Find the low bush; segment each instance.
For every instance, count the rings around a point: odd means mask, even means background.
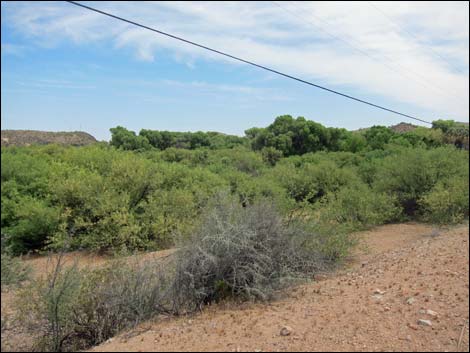
[[[351,256],[351,250],[357,245],[357,238],[352,232],[351,224],[339,224],[334,222],[320,221],[314,221],[310,220],[308,223],[309,232],[312,233],[317,234],[317,236],[306,239],[304,246],[308,249],[312,249],[321,254],[324,261],[330,264],[339,265]]]
[[[282,152],[275,149],[276,148],[270,147],[264,147],[261,151],[263,161],[269,165],[274,166],[282,157]]]
[[[335,193],[343,187],[347,185],[353,185],[360,180],[351,169],[345,168],[338,168],[334,162],[323,160],[317,163],[306,163],[297,168],[287,164],[279,165],[274,168],[274,176],[281,186],[287,190],[288,195],[298,202],[302,202],[306,201],[310,203],[314,203],[323,197],[330,193]]]
[[[243,208],[235,199],[223,198],[208,213],[203,222],[188,244],[178,252],[176,272],[174,283],[174,295],[177,301],[177,307],[193,310],[205,304],[222,299],[228,296],[249,300],[253,299],[264,300],[270,299],[276,291],[295,279],[310,277],[317,271],[325,268],[326,264],[321,254],[315,248],[309,249],[303,246],[308,239],[317,236],[310,233],[298,223],[285,224],[275,208],[268,202],[261,202]]]
[[[65,266],[60,257],[54,269],[46,279],[39,279],[23,290],[20,301],[23,322],[36,324],[35,330],[42,333],[35,349],[57,351],[76,351],[101,343],[119,332],[158,315],[179,315],[199,310],[206,304],[229,297],[240,300],[268,300],[279,290],[295,282],[309,279],[319,270],[326,270],[332,263],[316,248],[305,245],[315,243],[317,235],[304,225],[293,221],[287,224],[270,203],[260,202],[243,208],[237,200],[222,194],[210,203],[214,205],[205,215],[194,235],[168,259],[131,260],[127,258],[116,260],[98,269],[78,270],[75,265]]]
[[[5,241],[12,255],[17,255],[36,250],[41,249],[46,245],[50,236],[57,232],[61,221],[60,210],[52,206],[46,201],[27,196],[20,197],[15,201],[10,200],[6,201],[11,209],[12,216],[8,220],[2,218],[2,233],[9,235]]]
[[[1,282],[2,290],[4,286],[16,286],[20,284],[30,278],[30,274],[31,270],[30,266],[25,265],[19,258],[12,257],[11,255],[2,252],[1,257]]]
[[[465,178],[468,180],[469,171],[468,160],[468,152],[463,151],[459,151],[452,147],[441,147],[430,150],[418,148],[406,148],[398,149],[391,155],[386,157],[380,161],[376,174],[373,186],[376,191],[389,194],[396,196],[405,214],[411,217],[421,214],[421,205],[419,201],[423,196],[431,191],[436,184],[453,176]]]
[[[52,272],[49,273],[45,279],[41,278],[34,280],[19,293],[16,304],[19,309],[18,318],[25,327],[32,332],[37,333],[34,350],[41,351],[55,351],[59,352],[64,350],[66,340],[73,336],[73,318],[74,305],[80,285],[80,274],[75,263],[71,266],[64,267],[63,257],[59,256],[55,261]]]
[[[440,224],[450,224],[462,222],[466,218],[469,216],[469,183],[468,179],[456,177],[442,181],[437,184],[427,193],[420,199],[419,203],[422,208],[422,216],[425,221]]]
[[[338,193],[329,195],[323,199],[318,207],[320,222],[327,222],[338,225],[349,226],[351,231],[365,229],[369,227],[386,223],[398,220],[401,214],[401,210],[397,203],[396,198],[383,193],[377,193],[370,189],[364,185],[358,185],[354,188],[348,187],[341,189]]]
[[[170,309],[168,292],[169,282],[168,269],[163,268],[161,264],[155,260],[123,262],[125,260],[118,260],[100,269],[82,273],[82,279],[80,287],[74,302],[72,317],[73,327],[73,333],[70,337],[70,342],[64,342],[69,346],[87,347],[98,344],[113,336],[122,330],[133,327],[139,323],[159,314],[168,314]]]
[[[23,324],[38,335],[34,349],[40,351],[78,351],[100,343],[113,336],[122,330],[134,327],[135,325],[156,315],[166,313],[171,306],[168,293],[170,285],[165,279],[172,278],[165,275],[168,271],[157,260],[141,260],[125,258],[114,260],[98,269],[78,269],[76,263],[66,265],[63,256],[55,258],[51,271],[46,278],[35,280],[21,291],[17,303],[20,309],[19,318]]]

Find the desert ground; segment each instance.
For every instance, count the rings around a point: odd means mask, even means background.
[[[90,351],[469,351],[469,229],[467,224],[449,228],[439,228],[417,223],[407,223],[381,226],[359,234],[360,244],[355,254],[347,264],[333,273],[318,275],[313,282],[296,287],[269,303],[240,303],[227,302],[213,305],[194,315],[176,318],[157,318],[109,340]],[[7,318],[7,326],[1,337],[4,350],[24,350],[31,346],[31,337],[8,320],[14,316],[15,291],[2,292],[2,321]],[[80,266],[98,266],[107,260],[98,256],[73,253],[68,255],[68,261],[77,260]],[[32,265],[36,276],[46,273],[49,266],[46,257],[26,259]],[[145,256],[167,256],[171,251],[151,253]]]

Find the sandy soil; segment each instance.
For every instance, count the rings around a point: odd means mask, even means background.
[[[469,351],[468,321],[469,317],[469,231],[467,225],[439,231],[430,226],[414,223],[383,226],[360,234],[362,243],[354,257],[343,270],[327,276],[318,276],[316,282],[295,288],[285,297],[269,304],[243,304],[223,303],[206,308],[202,313],[186,317],[162,319],[140,325],[136,329],[123,333],[91,351],[446,351]],[[78,253],[68,254],[68,264],[77,259],[79,266],[98,266],[109,259]],[[25,335],[15,334],[14,328],[7,337],[8,345],[4,345],[2,332],[2,347],[11,350],[26,349],[30,343]],[[2,318],[12,311],[11,303],[16,292],[2,292]],[[33,266],[37,277],[50,267],[46,258],[27,259]],[[290,327],[290,334],[286,336],[279,334],[284,326]],[[144,256],[168,256],[170,251],[149,254]],[[417,324],[420,319],[430,321],[431,326]]]
[[[100,266],[113,259],[112,257],[102,256],[91,253],[74,251],[63,255],[62,263],[66,266],[70,266],[76,263],[79,268],[92,268]],[[33,277],[37,278],[52,271],[57,262],[59,255],[52,255],[51,257],[45,256],[35,256],[27,257],[23,260],[26,264],[30,265],[33,271]],[[143,259],[158,258],[164,257],[174,252],[171,248],[170,250],[156,251],[137,255],[139,260]],[[131,261],[136,258],[134,256],[126,257]]]
[[[93,349],[93,351],[446,351],[469,351],[468,317],[469,313],[469,238],[468,225],[442,231],[421,224],[401,224],[382,227],[362,234],[366,250],[360,251],[348,269],[310,284],[296,288],[288,297],[270,304],[252,304],[240,305],[228,304],[216,305],[197,315],[141,325],[136,329],[125,333]],[[287,337],[279,334],[284,326],[289,326],[292,331]],[[417,323],[420,319],[429,321],[431,327]]]
[[[1,341],[2,351],[29,351],[33,345],[34,338],[32,333],[25,328],[19,326],[15,316],[17,312],[17,306],[15,302],[18,296],[19,289],[11,290],[3,288],[1,294],[2,343]],[[61,261],[65,267],[76,264],[78,268],[95,268],[105,264],[113,259],[112,257],[102,256],[90,253],[82,252],[71,252],[64,255]],[[23,261],[31,267],[31,277],[35,279],[39,279],[52,272],[57,263],[58,255],[46,256],[39,256],[36,255],[23,257]],[[140,261],[153,258],[157,258],[162,259],[171,255],[176,250],[171,249],[167,250],[146,253],[127,257],[128,261]]]

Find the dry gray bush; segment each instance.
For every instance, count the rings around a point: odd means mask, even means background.
[[[81,287],[72,316],[74,328],[73,340],[83,342],[79,345],[84,347],[102,342],[124,329],[133,327],[139,323],[160,314],[168,314],[168,290],[170,277],[166,275],[165,269],[162,264],[154,260],[130,263],[121,260],[101,269],[91,271],[84,276]]]
[[[262,202],[245,208],[228,195],[220,195],[206,214],[194,236],[169,259],[136,260],[132,262],[127,259],[118,260],[100,269],[78,271],[75,267],[64,269],[59,261],[51,278],[36,287],[34,305],[24,308],[29,312],[36,312],[36,322],[41,323],[43,334],[40,349],[58,351],[84,349],[102,342],[121,331],[158,315],[179,315],[201,309],[204,304],[228,297],[244,300],[268,300],[280,289],[295,281],[311,278],[316,271],[324,268],[326,263],[317,251],[308,249],[304,244],[314,236],[299,224],[292,221],[286,224],[270,202]],[[32,298],[30,294],[34,288],[29,288],[25,293],[28,301]]]
[[[214,206],[206,215],[205,219],[188,244],[177,253],[176,270],[173,286],[174,312],[195,310],[205,304],[229,296],[247,300],[269,300],[275,292],[296,280],[311,277],[318,269],[324,269],[326,263],[318,252],[302,245],[315,236],[306,231],[301,225],[294,222],[286,224],[271,202],[265,201],[243,208],[239,203],[227,196],[221,195]]]
[[[165,270],[166,264],[155,260],[121,259],[115,260],[99,269],[79,269],[75,266],[64,267],[59,257],[53,272],[44,280],[39,280],[24,289],[20,299],[21,311],[20,319],[33,324],[32,328],[40,337],[36,343],[35,349],[42,351],[74,351],[84,349],[102,342],[123,330],[131,328],[137,324],[160,314],[168,314],[170,279],[169,272]]]

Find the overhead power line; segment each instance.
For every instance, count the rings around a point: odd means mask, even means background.
[[[405,33],[409,36],[419,41],[420,41],[420,38],[419,38],[414,34],[402,26],[394,20],[383,11],[370,1],[366,1],[378,12],[381,13],[383,17],[388,18],[386,19],[401,31]],[[461,73],[465,73],[460,69],[458,68],[454,65],[446,58],[440,54],[430,46],[426,46],[423,44],[418,44],[421,46],[426,49],[436,57],[451,67],[456,71]]]
[[[457,102],[458,100],[455,96],[451,96],[447,91],[433,83],[424,76],[394,61],[389,56],[383,55],[381,59],[370,54],[365,50],[361,49],[359,46],[354,44],[349,40],[344,39],[334,34],[317,24],[302,17],[295,12],[291,11],[290,9],[283,6],[278,1],[269,1],[293,16],[296,17],[308,25],[317,28],[331,37],[342,42],[359,53],[380,64],[386,67],[390,70],[400,75],[405,78],[413,80],[425,88],[432,88],[436,91]],[[418,80],[414,79],[410,76],[404,74],[395,68],[394,66],[401,68],[403,70],[415,76]],[[329,25],[331,25],[323,19],[310,13],[308,14],[317,20]],[[395,65],[393,66],[387,63],[382,61],[383,58],[387,59],[391,63]],[[302,10],[300,7],[296,6],[295,2],[291,1],[290,5]]]
[[[318,88],[355,101],[401,116],[428,124],[432,124],[431,122],[391,109],[382,106],[368,101],[363,100],[341,92],[334,90],[328,88],[293,76],[276,70],[238,57],[206,46],[160,30],[141,24],[95,8],[73,1],[66,1],[69,3],[86,9],[139,27],[178,40],[221,55],[262,69],[299,82]]]

